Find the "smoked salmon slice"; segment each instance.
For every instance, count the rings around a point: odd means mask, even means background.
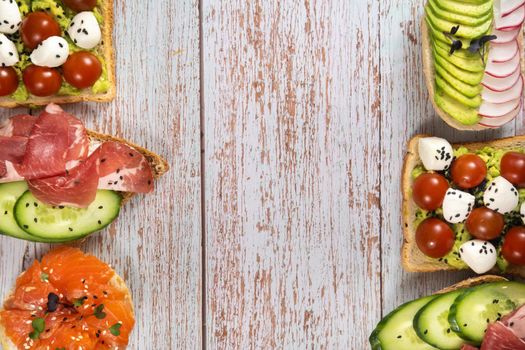
[[[34,349],[38,350],[57,349],[72,350],[125,349],[128,344],[130,334],[135,324],[133,306],[130,294],[122,279],[106,264],[94,256],[88,255],[76,248],[64,247],[53,250],[43,257],[41,261],[35,261],[32,266],[19,276],[13,291],[4,303],[4,308],[0,313],[0,339],[5,350],[18,349],[25,350]]]

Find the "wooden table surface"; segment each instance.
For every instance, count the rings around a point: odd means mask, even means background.
[[[502,130],[475,134],[455,132],[433,114],[423,83],[419,31],[422,2],[414,0],[279,0],[177,0],[173,1],[115,0],[115,38],[117,59],[118,97],[112,104],[81,104],[64,108],[82,117],[89,127],[133,140],[168,158],[173,169],[158,183],[155,195],[135,198],[123,211],[118,221],[105,231],[91,237],[79,246],[109,262],[130,284],[135,301],[138,322],[131,341],[130,349],[368,349],[367,337],[381,317],[402,302],[441,288],[466,277],[464,273],[410,274],[401,270],[400,173],[407,139],[421,132],[447,137],[454,141],[488,139],[523,132],[523,117]],[[0,293],[5,296],[20,272],[49,249],[48,245],[32,244],[4,237],[0,239]],[[12,115],[13,111],[0,111],[2,118]]]

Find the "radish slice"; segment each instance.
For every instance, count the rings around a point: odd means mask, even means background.
[[[481,83],[485,87],[493,91],[500,92],[510,89],[517,82],[520,77],[520,69],[517,69],[513,74],[508,77],[504,78],[499,78],[493,77],[487,74],[485,74]]]
[[[506,115],[503,116],[499,118],[481,118],[479,124],[483,126],[493,128],[497,128],[502,126],[514,120],[521,110],[522,104],[520,103],[517,108],[512,111]]]
[[[494,103],[483,101],[480,107],[478,114],[481,116],[488,118],[497,118],[502,117],[513,111],[520,103],[521,99],[519,98],[507,102],[501,103]]]
[[[517,9],[525,4],[525,0],[505,0],[500,5],[500,10],[499,12],[503,18],[507,16]]]
[[[500,92],[497,92],[484,88],[481,95],[482,99],[487,102],[499,104],[511,101],[521,97],[523,91],[524,85],[524,79],[522,74],[515,85],[508,90]]]
[[[510,61],[518,53],[519,49],[517,40],[506,43],[499,44],[495,43],[490,43],[490,49],[488,59],[490,61],[500,63]]]
[[[516,29],[516,27],[521,25],[525,19],[525,6],[520,7],[503,18],[499,12],[500,10],[500,1],[496,0],[494,3],[494,13],[495,29],[500,30],[511,30]]]
[[[489,61],[485,69],[485,73],[491,76],[499,78],[503,78],[508,77],[518,69],[520,68],[520,56],[517,51],[515,55],[511,60],[501,63],[496,62],[492,61]]]
[[[521,27],[522,26],[518,26],[516,29],[508,31],[503,31],[495,30],[494,29],[492,34],[497,36],[498,37],[490,42],[492,43],[496,43],[498,44],[507,43],[516,39],[520,31]]]

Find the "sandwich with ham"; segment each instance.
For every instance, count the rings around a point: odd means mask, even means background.
[[[0,220],[0,233],[25,240],[53,243],[77,240],[102,229],[115,220],[123,203],[136,193],[151,193],[154,189],[154,181],[168,170],[168,163],[159,156],[141,147],[121,139],[87,130],[80,120],[62,110],[58,105],[50,104],[38,116],[16,115],[0,124]]]

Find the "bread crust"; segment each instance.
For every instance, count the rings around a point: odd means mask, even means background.
[[[118,275],[114,270],[111,270],[115,273],[113,277],[110,281],[111,285],[124,294],[124,298],[131,306],[131,311],[134,319],[135,317],[135,313],[134,306],[131,293],[123,278]],[[7,335],[7,331],[0,321],[0,343],[4,350],[18,350],[14,343],[10,339]],[[13,289],[5,300],[7,300],[14,294],[14,290]],[[2,309],[0,311],[3,311],[3,307]],[[1,322],[1,316],[0,319]]]
[[[474,125],[465,125],[461,123],[440,108],[435,102],[434,97],[435,73],[432,50],[429,29],[424,15],[421,22],[422,50],[422,54],[423,70],[425,79],[425,83],[429,94],[429,98],[435,111],[442,120],[455,129],[467,131],[477,131],[481,130],[492,129],[478,124]],[[523,45],[523,29],[517,37],[520,52],[521,70],[523,75],[525,71],[525,55]]]
[[[102,36],[103,46],[103,58],[105,62],[108,77],[109,87],[108,92],[101,94],[93,94],[90,89],[84,89],[81,94],[74,96],[59,96],[57,95],[45,97],[39,97],[31,95],[29,99],[25,101],[14,101],[10,96],[0,98],[0,107],[10,108],[23,107],[43,106],[50,103],[63,104],[82,102],[109,102],[115,99],[116,93],[116,81],[115,58],[112,35],[114,23],[114,19],[113,0],[105,0],[101,6],[101,11],[104,18],[104,22],[102,26]]]
[[[402,206],[403,232],[404,240],[402,248],[402,264],[405,270],[411,272],[428,272],[458,270],[450,265],[428,257],[421,252],[417,246],[415,239],[416,228],[414,224],[414,220],[415,214],[418,209],[411,196],[411,190],[413,182],[411,173],[414,168],[422,163],[418,153],[418,147],[419,139],[429,135],[417,135],[409,141],[403,165],[401,186],[402,194]],[[453,144],[454,148],[463,146],[472,151],[488,146],[500,149],[509,149],[519,147],[525,148],[525,136],[515,136],[487,142],[463,143]],[[520,276],[525,278],[525,267],[509,266],[507,273]]]

